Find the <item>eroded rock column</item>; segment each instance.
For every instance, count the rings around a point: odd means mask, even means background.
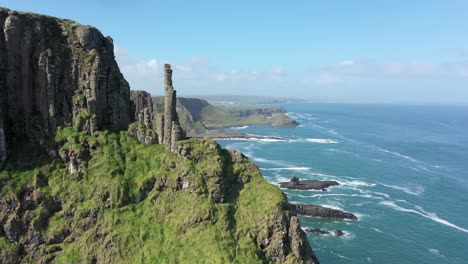
[[[163,142],[167,151],[171,149],[172,122],[175,121],[174,117],[175,113],[176,93],[172,85],[172,70],[170,64],[165,64],[164,71],[165,88],[164,109],[164,135]]]
[[[157,113],[156,116],[155,120],[156,128],[156,132],[158,136],[158,142],[162,144],[164,141],[164,113]]]

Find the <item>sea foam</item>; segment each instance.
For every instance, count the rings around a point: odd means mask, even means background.
[[[424,189],[422,186],[413,184],[411,185],[400,186],[392,185],[382,183],[378,183],[386,187],[398,190],[400,190],[408,194],[419,196],[424,193]]]
[[[463,232],[468,233],[468,229],[463,228],[456,225],[452,223],[437,216],[437,214],[430,212],[428,212],[423,209],[419,206],[415,206],[420,210],[415,210],[398,206],[392,201],[381,201],[383,202],[379,202],[379,204],[387,206],[395,210],[405,212],[416,214],[429,219],[435,222],[437,222],[450,227],[454,228]]]

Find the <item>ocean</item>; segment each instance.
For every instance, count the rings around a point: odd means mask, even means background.
[[[272,184],[288,180],[294,175],[302,179],[335,180],[342,185],[329,188],[328,192],[284,190],[290,202],[309,203],[335,208],[353,213],[360,218],[356,221],[332,221],[299,217],[303,228],[318,228],[331,231],[339,229],[345,232],[345,236],[307,234],[312,247],[322,263],[468,263],[468,106],[428,106],[300,103],[283,105],[289,112],[289,116],[297,120],[301,125],[294,128],[262,126],[239,127],[231,130],[259,135],[283,138],[287,141],[254,139],[248,140],[219,140],[221,146],[240,150],[260,167],[265,179]]]

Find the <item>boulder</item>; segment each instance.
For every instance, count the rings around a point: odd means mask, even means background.
[[[312,229],[308,228],[304,228],[305,232],[311,233],[319,235],[329,235],[330,233],[329,231],[323,230],[316,228]]]

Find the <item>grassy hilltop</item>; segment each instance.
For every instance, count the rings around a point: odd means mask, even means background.
[[[61,146],[60,152],[80,152],[86,168],[82,174],[71,175],[60,158],[52,159],[26,144],[15,148],[5,168],[0,174],[0,221],[4,226],[4,232],[0,232],[0,263],[15,263],[24,252],[25,247],[38,247],[24,257],[23,262],[46,263],[53,259],[55,263],[172,263],[203,263],[208,259],[213,263],[264,263],[272,253],[260,245],[267,238],[271,249],[274,243],[283,243],[278,222],[289,214],[285,208],[286,198],[280,190],[263,179],[257,167],[240,154],[235,162],[229,152],[221,149],[214,141],[190,139],[180,142],[186,156],[182,157],[165,151],[162,145],[146,146],[127,136],[126,132],[117,133],[103,132],[95,137],[75,132],[71,127],[60,129],[53,143]],[[293,263],[299,261],[291,251],[287,256],[287,262]],[[92,148],[88,150],[79,143],[88,141]]]

